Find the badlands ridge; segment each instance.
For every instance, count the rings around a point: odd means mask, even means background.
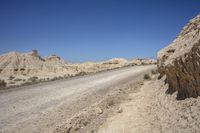
[[[7,85],[8,86],[12,86],[24,84],[27,84],[38,81],[44,81],[53,80],[61,78],[65,78],[74,76],[83,75],[105,71],[118,68],[137,65],[141,65],[156,64],[156,60],[150,59],[137,59],[129,61],[125,59],[121,58],[115,58],[107,61],[97,62],[98,63],[93,62],[77,63],[73,64],[71,63],[67,63],[60,57],[56,55],[51,55],[45,58],[43,58],[39,55],[37,50],[32,50],[32,51],[28,53],[10,52],[0,56],[0,76],[1,80],[5,81]]]

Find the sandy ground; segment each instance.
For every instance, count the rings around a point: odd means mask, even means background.
[[[166,95],[165,92],[168,86],[164,84],[164,79],[158,80],[154,79],[150,81],[145,81],[143,86],[136,92],[128,94],[132,99],[129,101],[124,102],[120,105],[121,111],[122,109],[121,113],[116,113],[111,116],[99,128],[98,133],[196,133],[200,132],[200,98],[198,97],[197,99],[191,98],[185,100],[179,101],[176,100],[176,94],[170,95]]]
[[[18,132],[22,133],[37,132],[62,132],[66,129],[62,129],[63,125],[67,125],[68,121],[73,121],[80,120],[75,116],[81,116],[80,114],[87,114],[89,107],[89,111],[93,112],[93,108],[90,106],[94,106],[101,100],[106,99],[101,103],[106,103],[106,105],[102,104],[102,107],[109,108],[114,104],[112,95],[107,97],[107,94],[111,93],[115,90],[119,90],[122,86],[128,84],[126,83],[131,81],[132,85],[133,84],[143,79],[143,74],[151,71],[155,66],[153,65],[149,66],[139,66],[106,72],[82,77],[78,77],[66,80],[62,80],[22,87],[7,91],[2,90],[0,93],[0,132]],[[107,118],[107,113],[102,113],[104,110],[95,107],[96,114],[104,114],[104,117],[98,117],[103,119],[96,123],[97,126]],[[97,115],[94,115],[94,121],[95,119]],[[81,115],[86,117],[87,115]],[[88,126],[91,124],[85,124]],[[90,130],[85,130],[86,132]],[[92,121],[92,119],[88,121]]]
[[[100,127],[98,133],[148,133],[152,132],[154,133],[161,132],[159,122],[154,114],[153,109],[155,108],[154,104],[155,100],[154,93],[155,90],[151,88],[150,81],[148,81],[135,93],[130,93],[129,95],[131,98],[131,100],[127,102],[121,104],[120,107],[123,111],[121,113],[117,113],[112,116],[113,117],[108,118],[106,122]]]

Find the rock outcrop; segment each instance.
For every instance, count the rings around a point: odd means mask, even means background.
[[[39,54],[37,50],[33,50],[30,52],[26,53],[12,52],[2,55],[0,55],[0,79],[4,80],[9,85],[7,86],[18,85],[28,82],[33,79],[42,80],[46,80],[57,79],[65,77],[69,77],[79,75],[83,75],[91,73],[95,73],[114,69],[128,66],[129,62],[125,59],[121,58],[117,58],[111,59],[107,61],[97,62],[88,62],[77,64],[67,63],[60,57],[56,55],[51,55],[45,58],[42,58]],[[150,60],[146,60],[147,64],[151,62]],[[142,64],[142,61],[140,61],[140,64]]]
[[[100,62],[88,62],[82,63],[78,65],[78,69],[80,72],[91,73],[95,73],[101,71],[105,71],[118,68],[125,67],[127,62],[129,62],[125,59],[121,58],[114,58],[106,61]]]
[[[42,70],[44,66],[44,60],[38,55],[37,51],[33,50],[35,51],[29,53],[25,53],[11,52],[0,56],[0,74],[9,75],[21,74],[34,73],[38,72],[38,70]]]
[[[128,65],[131,66],[140,65],[144,65],[157,64],[157,60],[153,59],[134,59],[130,61],[129,61]]]
[[[46,58],[45,59],[45,63],[46,67],[48,70],[56,73],[57,72],[64,72],[66,69],[66,64],[64,60],[60,57],[54,54],[52,55],[51,55]]]
[[[166,83],[170,84],[169,85],[169,89],[168,87],[167,93],[171,94],[175,92],[176,91],[178,91],[177,98],[179,100],[180,100],[191,97],[195,97],[200,96],[200,15],[198,15],[187,24],[183,29],[175,40],[168,46],[160,51],[159,50],[158,57],[158,65],[159,71],[161,75],[162,76],[166,75]]]
[[[123,58],[114,58],[107,61],[104,61],[103,64],[110,64],[110,65],[114,64],[123,65],[127,63],[127,60]]]
[[[64,60],[65,59],[63,59],[60,57],[54,54],[51,55],[45,58],[45,62],[51,64],[53,64],[56,65],[54,64],[58,65],[62,65],[66,64]]]
[[[28,53],[11,52],[0,56],[0,74],[5,76],[22,75],[36,75],[40,73],[44,73],[53,72],[53,73],[60,72],[64,72],[65,69],[66,71],[66,64],[63,59],[55,55],[52,55],[44,59],[38,54],[37,50],[34,50]]]

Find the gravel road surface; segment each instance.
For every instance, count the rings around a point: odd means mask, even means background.
[[[149,65],[147,66],[137,66],[114,70],[80,77],[77,77],[44,83],[37,84],[13,89],[8,91],[4,90],[0,91],[0,132],[18,132],[22,133],[43,132],[52,132],[56,126],[61,124],[88,106],[95,103],[116,86],[120,84],[124,84],[130,80],[134,80],[137,81],[142,79],[144,74],[149,72],[157,66],[153,65]]]

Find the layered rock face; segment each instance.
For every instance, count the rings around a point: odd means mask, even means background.
[[[39,55],[36,49],[28,53],[25,53],[11,52],[0,56],[0,74],[5,76],[18,75],[30,75],[34,74],[36,75],[43,72],[44,73],[52,72],[54,73],[64,71],[62,70],[66,69],[66,65],[63,59],[55,55],[52,55],[44,59],[41,57]]]
[[[167,93],[171,94],[175,92],[176,91],[178,91],[177,98],[179,100],[180,100],[191,97],[195,97],[200,96],[200,15],[198,15],[187,24],[183,29],[176,39],[170,45],[163,49],[158,52],[158,68],[161,75],[162,76],[166,75],[166,81],[169,85],[169,89],[168,87]]]
[[[37,70],[42,70],[44,66],[44,61],[37,53],[37,51],[35,51],[28,53],[24,53],[12,52],[5,54],[1,56],[0,57],[0,73],[6,75],[10,75],[21,74],[34,73],[39,71]]]
[[[51,55],[46,58],[45,57],[45,61],[46,67],[47,67],[49,71],[57,73],[55,72],[64,72],[66,70],[66,66],[65,62],[62,58],[58,56],[53,54],[54,55]]]

